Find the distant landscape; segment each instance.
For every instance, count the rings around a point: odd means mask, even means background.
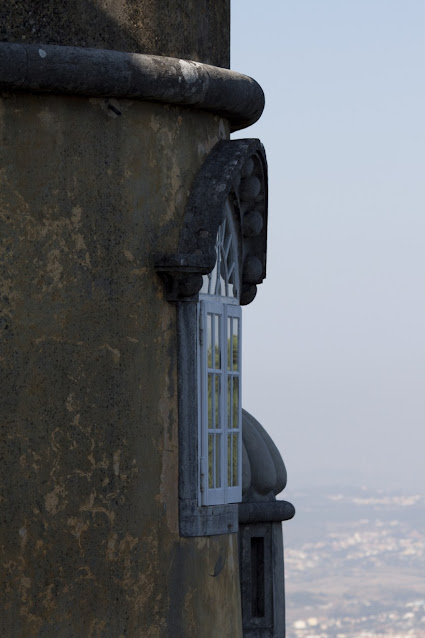
[[[284,524],[285,554],[287,638],[425,638],[425,492],[405,492],[346,487],[320,487],[284,495],[294,503],[297,511],[296,518]]]

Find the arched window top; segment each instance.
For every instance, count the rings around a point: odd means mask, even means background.
[[[255,297],[258,286],[266,276],[267,221],[267,164],[263,148],[258,139],[244,140],[220,140],[213,148],[196,176],[188,198],[176,251],[155,257],[155,266],[164,283],[167,299],[176,302],[184,301],[195,302],[199,300],[199,295],[219,298],[223,302],[244,305],[251,303]],[[226,240],[231,227],[233,234],[233,249],[226,254],[227,248]],[[203,276],[211,270],[210,276]]]
[[[203,276],[203,284],[199,294],[219,297],[226,297],[228,302],[238,303],[240,298],[240,284],[237,236],[233,216],[233,209],[228,199],[225,206],[225,213],[223,221],[218,230],[215,243],[216,261],[215,266],[211,272]]]

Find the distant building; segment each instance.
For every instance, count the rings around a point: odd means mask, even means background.
[[[0,633],[6,637],[171,637],[284,636],[283,552],[280,522],[294,515],[293,505],[274,498],[286,485],[286,472],[278,451],[259,423],[241,408],[241,306],[251,302],[266,273],[267,225],[267,166],[262,143],[252,139],[229,141],[230,132],[250,125],[262,114],[262,89],[251,79],[229,70],[229,2],[137,0],[72,0],[68,3],[19,1],[1,7],[0,77],[1,95],[1,277],[2,379]]]

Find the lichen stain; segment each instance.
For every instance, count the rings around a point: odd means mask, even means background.
[[[139,549],[143,553],[140,557],[143,562],[143,569],[135,570],[133,577],[131,573],[130,567],[134,565],[134,557],[129,552],[126,557],[127,565],[125,572],[123,582],[123,586],[126,591],[126,597],[132,604],[135,613],[143,615],[147,612],[157,618],[160,617],[162,609],[161,600],[163,594],[154,593],[158,585],[158,567],[159,545],[160,541],[157,535],[154,533],[149,536],[144,537],[142,548],[138,543]],[[137,544],[133,541],[139,540],[131,536],[122,546],[122,550],[127,549],[134,549]]]
[[[159,115],[152,115],[151,118],[150,122],[150,126],[154,132],[155,133],[157,133],[160,128],[163,124],[162,119]]]
[[[70,528],[70,533],[76,537],[80,551],[84,551],[81,544],[81,537],[83,533],[88,530],[89,526],[88,522],[84,522],[79,519],[75,517],[68,517],[67,524]]]
[[[174,219],[177,209],[182,206],[185,200],[186,189],[182,187],[181,171],[179,159],[173,154],[171,158],[171,166],[169,169],[169,176],[168,187],[163,199],[164,199],[164,214],[161,223],[162,226]]]
[[[184,611],[186,630],[188,636],[196,636],[196,623],[194,609],[194,597],[196,601],[196,588],[189,587],[185,596],[184,601]]]
[[[105,507],[99,505],[95,505],[95,501],[97,496],[96,490],[94,490],[80,507],[81,512],[87,511],[94,515],[98,513],[104,514],[108,519],[111,525],[115,522],[115,512],[105,508]],[[114,497],[117,495],[118,491],[114,493]]]
[[[43,606],[46,610],[48,614],[51,614],[57,606],[57,600],[55,594],[55,584],[50,584],[46,587],[44,595],[41,602]]]
[[[26,602],[28,597],[28,591],[31,587],[31,580],[29,577],[23,576],[21,579],[20,584],[20,588],[21,598],[22,602]]]
[[[135,275],[140,276],[144,275],[148,273],[148,269],[147,267],[143,267],[138,269],[133,269],[130,273],[131,275]]]
[[[95,580],[95,578],[90,569],[87,565],[83,565],[85,566],[79,568],[79,576],[80,580]],[[67,589],[67,587],[64,588]]]
[[[75,393],[72,392],[68,394],[65,405],[66,405],[66,409],[70,412],[74,412],[78,410],[79,408],[79,402],[75,400]]]
[[[108,539],[107,543],[107,547],[106,554],[107,560],[111,561],[115,560],[116,556],[116,546],[118,537],[117,533],[112,533]]]
[[[28,539],[28,533],[26,527],[25,528],[24,526],[19,529],[19,535],[21,539],[21,550],[24,550]]]
[[[49,514],[54,515],[61,511],[65,508],[67,503],[64,499],[66,495],[65,489],[61,486],[57,485],[54,490],[45,495],[45,507]]]
[[[21,617],[25,618],[26,626],[24,632],[20,635],[24,638],[30,638],[38,636],[43,624],[43,619],[29,612],[27,606],[21,606],[20,613]]]
[[[235,557],[235,548],[236,550],[235,542],[235,538],[233,534],[228,534],[228,548],[227,559],[228,567],[231,573],[233,573],[235,569],[239,570],[239,565],[238,556]]]
[[[172,534],[178,534],[178,491],[177,487],[178,467],[178,453],[177,446],[173,444],[173,449],[164,449],[162,457],[162,467],[160,488],[160,492],[155,498],[163,505],[166,515],[167,527]]]
[[[112,356],[113,363],[116,365],[119,363],[121,355],[120,351],[117,349],[112,348],[109,344],[105,344],[99,347],[100,350],[107,350]]]
[[[47,259],[46,270],[53,282],[49,285],[54,285],[58,287],[61,283],[61,276],[63,272],[63,268],[62,264],[60,260],[60,250],[54,249],[47,254]]]
[[[47,261],[46,268],[49,275],[53,276],[55,285],[60,280],[55,276],[58,271],[59,276],[62,272],[63,266],[60,262],[66,257],[76,259],[80,264],[90,268],[91,264],[90,256],[85,243],[83,235],[79,231],[81,223],[82,210],[80,206],[76,206],[72,208],[72,213],[70,218],[64,217],[58,219],[44,218],[41,224],[26,224],[27,239],[34,241],[48,240],[49,245],[55,246],[47,255]]]
[[[91,624],[90,627],[88,638],[102,638],[103,634],[103,630],[105,629],[106,625],[106,621],[104,620],[98,619],[94,619]]]
[[[49,109],[50,108],[46,105],[41,109],[39,111],[37,116],[42,123],[49,129],[54,128],[61,122],[55,113]]]
[[[139,540],[137,537],[133,537],[132,535],[128,534],[120,541],[119,546],[119,553],[123,555],[127,555],[130,554],[134,547],[138,544]]]
[[[81,220],[82,210],[81,206],[77,205],[72,208],[72,213],[71,218],[72,224],[76,227],[80,226],[79,225]]]
[[[118,476],[119,476],[120,463],[120,459],[121,451],[120,450],[113,452],[113,470],[115,475]]]

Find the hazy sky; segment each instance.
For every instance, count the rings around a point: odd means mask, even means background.
[[[266,109],[259,123],[235,137],[259,137],[265,145],[269,164],[269,214],[268,275],[253,304],[244,310],[244,406],[266,426],[279,448],[287,465],[290,489],[321,476],[324,469],[337,476],[351,472],[353,482],[381,485],[425,487],[425,88],[425,1],[419,0],[232,0],[232,68],[256,78],[266,93]]]

